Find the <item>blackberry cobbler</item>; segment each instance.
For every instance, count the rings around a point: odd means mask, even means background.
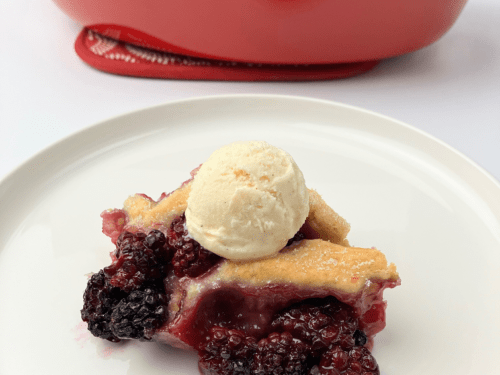
[[[263,142],[237,143],[238,151],[223,149],[223,158],[213,165],[212,157],[178,189],[156,201],[142,194],[129,197],[122,208],[106,211],[102,214],[104,231],[116,246],[111,255],[112,263],[91,277],[84,294],[84,306],[80,314],[93,335],[114,342],[126,339],[153,340],[198,352],[200,373],[218,375],[330,375],[379,374],[379,368],[371,352],[373,337],[385,327],[385,302],[382,295],[384,289],[399,286],[400,280],[394,264],[389,264],[379,250],[350,247],[346,237],[350,228],[346,221],[327,205],[318,193],[295,184],[304,180],[296,169],[286,184],[280,178],[296,165]],[[207,184],[207,173],[229,178],[220,189],[228,198],[221,201],[229,208],[213,207],[210,200],[220,200]],[[207,202],[197,203],[198,194],[209,194]],[[297,193],[306,203],[297,207]],[[290,210],[303,212],[291,218]],[[263,235],[251,233],[257,226]],[[251,242],[251,246],[240,245],[246,241]],[[261,242],[263,250],[255,250]],[[252,167],[245,158],[252,158]],[[224,167],[217,164],[223,159]]]

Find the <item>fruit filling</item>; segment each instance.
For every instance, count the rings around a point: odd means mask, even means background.
[[[277,374],[322,374],[327,375],[342,374],[351,375],[358,374],[369,375],[379,374],[378,365],[368,349],[364,346],[367,342],[367,337],[360,328],[352,308],[333,297],[319,299],[310,299],[285,309],[276,314],[269,328],[270,332],[264,337],[260,338],[246,335],[244,331],[214,325],[209,331],[205,340],[199,344],[200,368],[203,374],[218,374],[222,375],[243,374],[247,375],[254,374],[264,375]]]
[[[207,250],[189,235],[185,225],[185,216],[183,215],[172,221],[166,236],[158,230],[153,230],[149,233],[123,231],[117,238],[115,250],[112,254],[113,263],[92,276],[88,283],[84,296],[84,307],[81,312],[82,319],[89,324],[89,329],[94,336],[117,342],[121,339],[137,339],[150,340],[155,332],[168,318],[166,308],[170,297],[166,291],[165,280],[168,276],[179,278],[185,277],[195,278],[207,272],[221,261],[221,257]],[[236,306],[234,302],[243,299],[243,295],[228,299],[227,291],[218,298],[214,297],[210,299],[211,307],[201,309],[206,313],[212,313],[219,316],[219,321],[223,322],[222,316],[235,316]],[[291,244],[304,238],[303,234],[299,232],[287,243]],[[230,309],[222,307],[221,303],[232,304]],[[205,327],[209,319],[205,319],[199,324]],[[230,319],[226,318],[225,323],[231,323]],[[213,304],[219,304],[216,309]]]
[[[232,375],[316,374],[325,375],[379,374],[378,366],[366,345],[368,341],[352,308],[333,297],[315,298],[296,303],[274,314],[268,326],[252,330],[268,306],[249,314],[244,295],[235,290],[225,290],[214,293],[203,301],[191,330],[196,338],[190,342],[198,352],[200,359],[199,367],[203,374]],[[220,262],[221,258],[205,249],[190,236],[185,226],[185,216],[174,219],[165,236],[161,231],[153,230],[148,234],[123,231],[117,239],[112,264],[91,277],[84,295],[84,307],[81,312],[83,320],[87,322],[90,332],[95,336],[115,342],[125,339],[151,340],[157,330],[168,318],[167,308],[170,297],[164,285],[165,279],[188,277],[195,278],[208,272]],[[287,246],[306,238],[300,231],[288,241]]]

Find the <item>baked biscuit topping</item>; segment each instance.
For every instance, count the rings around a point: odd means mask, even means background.
[[[149,199],[142,195],[138,194],[129,197],[124,204],[124,210],[128,216],[128,226],[147,227],[153,226],[156,223],[162,223],[165,227],[169,225],[175,217],[180,216],[185,210],[187,206],[187,202],[191,189],[191,184],[190,182],[179,188],[158,202]],[[306,230],[310,231],[313,237],[348,246],[346,237],[351,227],[344,218],[343,218],[330,207],[326,203],[318,193],[312,189],[308,189],[309,195],[309,213],[306,219]]]
[[[348,246],[349,244],[346,237],[350,230],[350,226],[344,218],[343,218],[330,207],[315,190],[309,189],[309,199],[310,209],[307,221],[310,227],[317,237],[331,242]]]
[[[160,223],[164,226],[168,226],[174,218],[180,216],[185,210],[187,206],[187,201],[191,188],[191,183],[187,183],[158,202],[149,199],[142,195],[138,194],[129,197],[124,203],[124,210],[127,212],[129,221],[128,224],[132,226],[145,227],[152,226],[157,223]]]
[[[368,280],[374,279],[387,280],[398,280],[399,276],[393,263],[388,265],[385,255],[378,250],[343,246],[317,239],[319,240],[304,240],[291,246],[272,258],[253,261],[241,262],[227,261],[222,264],[218,274],[222,280],[243,281],[247,284],[260,285],[272,283],[291,283],[297,285],[340,290],[349,293],[355,293],[362,289]]]

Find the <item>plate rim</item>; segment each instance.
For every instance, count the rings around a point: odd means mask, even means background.
[[[170,101],[127,111],[117,115],[110,116],[100,121],[90,124],[59,139],[44,147],[9,172],[0,178],[0,198],[9,193],[8,185],[15,185],[15,180],[19,178],[25,170],[33,170],[38,160],[50,159],[50,154],[69,143],[83,136],[87,133],[94,132],[105,126],[126,117],[137,116],[164,108],[174,108],[180,105],[203,103],[213,101],[248,100],[279,100],[285,102],[300,101],[345,110],[378,118],[419,136],[446,150],[456,158],[471,167],[483,177],[485,182],[490,183],[500,198],[500,182],[490,173],[462,152],[436,137],[407,123],[377,112],[360,107],[335,101],[304,96],[273,94],[224,94],[218,95],[198,96]],[[477,190],[479,181],[475,180],[472,186],[469,180],[469,185]],[[418,144],[412,146],[418,148]]]

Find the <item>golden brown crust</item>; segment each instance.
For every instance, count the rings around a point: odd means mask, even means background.
[[[187,206],[187,201],[191,188],[191,182],[174,191],[161,201],[157,203],[137,194],[128,198],[124,204],[124,209],[127,213],[129,217],[129,225],[146,227],[156,224],[169,225],[173,218],[182,214],[185,210]],[[351,226],[338,214],[331,208],[326,203],[316,191],[309,189],[309,197],[310,209],[305,226],[312,230],[311,236],[346,246],[350,246],[346,238]]]
[[[350,246],[346,238],[346,237],[350,230],[350,226],[344,218],[343,218],[330,207],[315,190],[309,189],[309,197],[310,209],[309,214],[306,220],[307,224],[314,233],[316,237],[337,244],[341,244],[345,246]]]
[[[375,249],[370,249],[347,247],[318,239],[314,240],[304,240],[271,258],[245,262],[225,261],[217,273],[221,280],[228,281],[243,282],[247,284],[262,285],[273,283],[290,283],[298,285],[340,290],[347,293],[355,293],[362,289],[367,280],[398,280],[399,276],[393,263],[388,265],[384,254]]]
[[[137,194],[128,198],[124,204],[124,209],[127,213],[129,217],[129,225],[145,226],[145,227],[160,223],[163,225],[169,225],[174,218],[180,215],[186,210],[188,197],[191,189],[191,184],[189,183],[180,188],[171,193],[171,194],[157,203]]]

